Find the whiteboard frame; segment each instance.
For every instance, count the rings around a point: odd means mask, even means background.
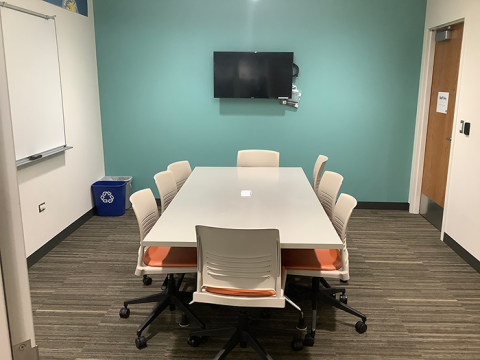
[[[16,166],[19,167],[26,164],[37,161],[38,160],[44,159],[50,156],[61,153],[73,148],[74,147],[70,146],[65,145],[59,147],[42,152],[39,153],[22,159],[16,160]]]
[[[59,85],[61,105],[62,120],[63,128],[63,133],[64,145],[60,146],[50,149],[34,154],[16,160],[16,165],[17,167],[63,152],[72,148],[71,146],[67,146],[66,132],[65,127],[65,120],[63,96],[62,82],[61,75],[60,60],[58,48],[58,39],[56,23],[55,19],[55,15],[52,16],[43,14],[3,2],[0,2],[0,7],[2,7],[17,11],[48,20],[53,20],[54,24],[55,38],[57,54],[58,65]],[[4,35],[3,30],[2,28],[1,34],[2,38]],[[3,48],[2,51],[5,57],[5,48]],[[7,76],[7,88],[8,86],[8,74]]]

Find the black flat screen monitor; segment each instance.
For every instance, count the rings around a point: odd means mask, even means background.
[[[272,98],[276,99],[280,97],[287,98],[291,98],[292,92],[292,78],[293,52],[214,52],[214,98]]]

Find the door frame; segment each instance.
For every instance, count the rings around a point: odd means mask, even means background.
[[[10,104],[8,90],[2,28],[0,27],[0,181],[1,185],[0,191],[0,248],[3,289],[5,297],[5,305],[7,318],[16,320],[8,322],[11,347],[13,357],[21,350],[23,359],[38,359],[38,347],[36,347],[31,298],[22,221],[17,173]],[[0,25],[2,20],[0,16]]]
[[[7,360],[12,360],[12,346],[10,336],[10,329],[7,312],[5,295],[4,291],[3,276],[1,262],[1,253],[0,256],[0,358]]]
[[[467,24],[464,17],[425,30],[422,57],[416,120],[410,184],[409,197],[409,213],[420,214],[421,185],[422,186],[425,149],[428,125],[428,121],[432,82],[435,51],[435,31],[446,26],[453,25],[462,22],[464,23],[464,30],[462,40],[457,87],[457,92],[456,101],[453,108],[454,114],[452,132],[452,139],[449,157],[449,161],[444,209],[441,234],[442,240],[445,226],[445,215],[447,211],[448,201],[448,191],[450,179],[450,172],[452,164],[452,157],[458,125],[457,117],[459,101],[459,93],[461,76],[463,65],[463,57],[465,45],[465,28]]]

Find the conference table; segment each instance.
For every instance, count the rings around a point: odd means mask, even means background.
[[[202,225],[226,228],[259,229],[271,228],[279,229],[281,248],[302,249],[341,249],[343,245],[330,220],[326,214],[302,169],[297,167],[280,167],[276,168],[258,167],[196,167],[167,209],[162,215],[143,241],[144,246],[154,246],[197,247],[195,225]]]

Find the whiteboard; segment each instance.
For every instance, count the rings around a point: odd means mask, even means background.
[[[1,18],[7,78],[16,157],[17,161],[21,159],[66,145],[60,75],[55,22],[55,19],[46,19],[8,8],[1,8]]]

